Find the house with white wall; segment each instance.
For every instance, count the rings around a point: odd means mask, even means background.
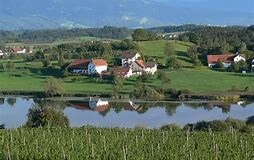
[[[131,67],[133,72],[133,74],[138,75],[142,75],[142,72],[146,72],[148,74],[152,74],[152,75],[156,73],[157,69],[157,64],[154,62],[149,62],[145,63],[143,60],[140,59],[136,60],[136,61],[132,63]]]
[[[145,62],[144,64],[143,60],[139,59],[135,61],[131,64],[131,66],[133,73],[133,74],[138,75],[142,75],[142,72],[145,71]]]
[[[102,59],[92,59],[88,65],[88,73],[89,75],[96,74],[100,74],[104,71],[108,71],[107,70],[108,65],[106,61]]]
[[[89,59],[77,59],[73,61],[72,60],[71,65],[70,63],[68,67],[67,67],[69,72],[74,73],[84,74],[88,74],[88,64],[92,61]]]
[[[126,52],[122,54],[121,57],[122,67],[126,67],[129,66],[138,59],[142,57],[141,56],[140,53],[136,52],[135,53],[133,52]]]
[[[99,100],[94,100],[90,99],[89,101],[89,105],[90,109],[94,110],[98,110],[98,108],[102,107],[106,107],[104,106],[108,107],[109,106],[109,102],[104,100],[98,99]]]
[[[156,73],[157,71],[157,64],[154,62],[149,62],[145,64],[145,72],[149,74],[153,74],[152,75]]]
[[[19,54],[23,54],[26,53],[26,49],[24,48],[14,47],[16,48],[12,48],[11,51],[13,53]]]
[[[222,62],[225,68],[227,68],[233,64],[231,63],[234,63],[242,61],[246,61],[246,60],[243,55],[236,53],[238,54],[230,54],[214,55],[207,55],[207,60],[208,66],[212,68],[213,67],[220,62]]]
[[[100,74],[104,71],[108,71],[107,70],[108,65],[106,61],[102,59],[79,59],[75,60],[67,67],[70,72],[74,73],[87,74],[87,75]]]

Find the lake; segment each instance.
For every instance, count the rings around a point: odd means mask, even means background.
[[[38,103],[56,107],[63,112],[65,116],[69,119],[70,125],[73,127],[80,127],[85,125],[89,125],[103,127],[123,127],[130,128],[137,127],[158,128],[162,126],[162,125],[174,123],[180,126],[183,126],[188,123],[193,123],[204,120],[206,121],[215,120],[222,120],[229,117],[231,118],[245,120],[249,117],[254,115],[254,103],[246,102],[242,105],[236,104],[231,104],[215,102],[197,102],[193,103],[173,102],[145,102],[147,103],[129,101],[115,102],[108,100],[103,100],[99,99],[95,100],[91,99],[92,100],[46,100],[33,98],[11,97],[7,97],[3,98],[0,98],[0,124],[5,124],[5,128],[16,128],[21,126],[27,122],[29,109]]]

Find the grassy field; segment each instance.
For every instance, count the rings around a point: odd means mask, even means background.
[[[199,69],[201,70],[195,69],[182,69],[184,70],[167,72],[167,74],[170,78],[171,79],[171,83],[167,85],[164,85],[164,87],[179,89],[181,90],[186,89],[195,93],[205,93],[222,92],[226,92],[232,89],[233,86],[233,88],[237,88],[244,91],[245,87],[249,87],[252,92],[254,91],[254,85],[253,81],[254,77],[254,74],[247,74],[245,75],[238,73],[220,72],[212,71],[208,69]],[[152,83],[153,85],[161,87],[162,83],[157,80]]]
[[[190,60],[186,55],[187,49],[193,44],[185,42],[172,40],[170,41],[163,40],[159,40],[157,41],[150,41],[138,42],[138,44],[144,55],[155,57],[159,60],[160,63],[164,63],[166,62],[166,58],[164,54],[164,47],[166,42],[169,42],[174,46],[175,52],[177,56],[181,63],[185,66],[192,66],[191,62],[190,64]]]
[[[83,128],[50,128],[28,129],[22,128],[15,130],[0,130],[0,159],[46,159],[50,160],[71,159],[117,159],[134,160],[177,159],[181,160],[190,159],[230,159],[249,160],[254,158],[254,147],[253,134],[243,134],[236,132],[232,133],[228,132],[216,132],[212,133],[208,132],[195,132],[187,133],[183,131],[166,131],[150,129],[122,129],[110,128],[106,129],[85,127]]]
[[[250,91],[254,91],[254,84],[253,82],[254,74],[245,74],[213,71],[206,67],[194,68],[185,54],[189,45],[192,44],[178,41],[170,41],[175,47],[178,58],[182,61],[184,68],[178,71],[166,71],[166,74],[171,78],[171,83],[167,84],[163,84],[154,76],[152,80],[147,84],[157,87],[161,87],[179,89],[181,90],[186,89],[192,92],[197,93],[226,92],[233,87],[242,90],[248,86]],[[21,61],[14,61],[16,69],[8,72],[4,71],[0,71],[0,91],[43,91],[43,87],[47,77],[52,76],[60,77],[62,74],[60,68],[50,68],[52,69],[42,68],[42,62],[25,62]],[[103,93],[113,93],[113,88],[112,83],[107,82],[86,77],[79,78],[80,80],[73,81],[73,77],[66,78],[63,78],[65,90],[66,93],[86,93],[90,92]],[[143,54],[151,56],[158,57],[160,61],[166,61],[163,52],[163,47],[166,42],[165,40],[156,41],[139,42],[139,44],[143,49]],[[124,92],[129,93],[132,91],[135,78],[126,79],[124,85]],[[23,74],[24,68],[28,68],[30,71],[29,75]],[[6,63],[8,60],[0,60],[0,63]]]

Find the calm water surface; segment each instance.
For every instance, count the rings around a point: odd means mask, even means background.
[[[78,127],[86,125],[90,125],[104,127],[128,127],[128,128],[140,126],[151,128],[158,128],[166,124],[174,123],[183,126],[188,123],[194,123],[198,121],[204,120],[208,121],[218,119],[225,119],[229,117],[237,119],[245,120],[250,116],[254,116],[254,103],[246,103],[242,105],[234,104],[205,103],[139,103],[134,103],[130,101],[116,103],[112,103],[104,100],[99,101],[97,100],[93,100],[89,101],[54,101],[46,102],[60,108],[70,121],[70,125],[74,127]],[[28,111],[34,104],[39,103],[40,100],[31,98],[25,98],[18,97],[14,98],[0,98],[0,124],[4,123],[6,128],[15,128],[21,126],[26,123]]]

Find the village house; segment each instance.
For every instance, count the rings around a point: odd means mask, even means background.
[[[81,110],[91,110],[97,112],[103,112],[109,108],[109,105],[108,101],[100,100],[101,99],[97,100],[91,100],[91,99],[88,101],[70,101],[71,106],[76,109]]]
[[[156,73],[157,71],[157,64],[154,62],[149,62],[145,64],[145,72],[149,74],[153,74],[152,75]]]
[[[25,48],[21,48],[17,47],[15,48],[11,48],[11,52],[14,53],[18,54],[22,54],[26,53],[26,49]]]
[[[106,61],[102,59],[92,59],[90,63],[88,65],[88,73],[89,75],[96,74],[100,74],[104,71],[108,71],[107,70],[108,65]]]
[[[230,54],[214,55],[207,55],[207,60],[208,66],[212,68],[213,67],[220,62],[222,62],[225,68],[227,68],[232,65],[231,64],[235,62],[246,61],[246,60],[243,55],[241,55],[237,53],[238,54]]]
[[[142,73],[145,69],[145,62],[144,64],[143,60],[139,59],[135,61],[131,64],[132,72],[133,70],[133,74],[138,75],[142,75]]]
[[[109,104],[109,102],[104,100],[98,99],[99,100],[94,100],[90,99],[89,104],[90,109],[96,111],[97,109],[97,112],[99,108],[104,108],[104,107],[108,108]]]
[[[131,77],[133,74],[132,69],[129,67],[116,67],[118,68],[113,68],[113,73],[120,77],[125,78]]]
[[[126,52],[122,54],[121,57],[122,67],[126,67],[129,66],[139,58],[142,56],[137,52],[136,53],[130,52]]]
[[[133,71],[133,74],[138,75],[142,75],[142,72],[146,72],[148,74],[153,74],[151,75],[155,74],[155,73],[157,70],[157,64],[154,62],[148,62],[146,63],[142,60],[139,59],[137,60],[133,63],[132,63],[131,67]]]
[[[106,61],[102,59],[76,59],[78,60],[74,60],[68,67],[68,70],[73,73],[88,74],[86,75],[100,74],[105,71],[107,71],[107,69],[108,65]]]

